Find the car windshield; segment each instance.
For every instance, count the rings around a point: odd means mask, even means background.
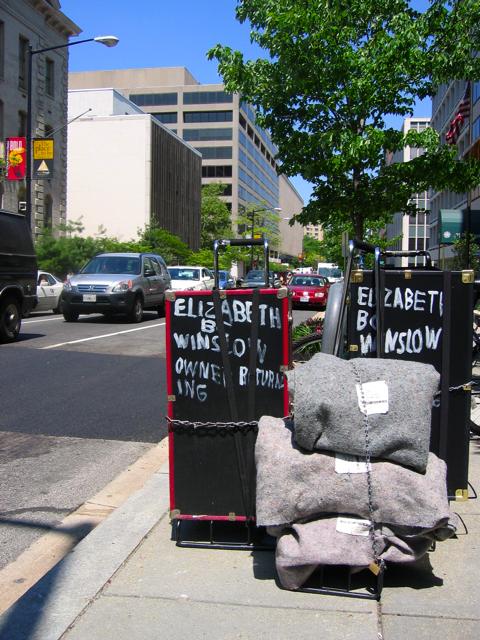
[[[264,281],[265,279],[265,275],[263,271],[251,271],[247,274],[246,279],[246,280],[253,281]]]
[[[184,268],[169,268],[168,270],[172,279],[177,280],[200,280],[200,269]]]
[[[114,256],[96,256],[79,272],[83,274],[128,274],[135,275],[140,274],[140,257]]]
[[[319,275],[321,275],[327,277],[333,277],[338,278],[342,277],[342,273],[340,269],[336,268],[330,268],[324,267],[318,269]]]
[[[290,284],[294,286],[323,286],[324,284],[323,278],[316,277],[298,276],[294,276],[291,281]]]

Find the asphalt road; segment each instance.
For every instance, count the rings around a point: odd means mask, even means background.
[[[165,319],[152,312],[145,312],[143,322],[131,325],[122,319],[107,320],[102,316],[82,316],[76,323],[66,323],[61,316],[49,313],[35,314],[23,321],[20,341],[0,347],[0,378],[1,400],[0,427],[0,570],[33,542],[101,489],[166,435],[165,342]],[[294,311],[294,325],[312,315],[313,311]]]
[[[84,316],[76,323],[66,323],[61,316],[50,314],[34,314],[22,322],[21,340],[0,347],[0,378],[1,400],[0,429],[0,569],[14,559],[36,539],[97,492],[165,436],[165,320],[146,312],[142,323],[133,326],[120,319],[107,321],[101,316]]]

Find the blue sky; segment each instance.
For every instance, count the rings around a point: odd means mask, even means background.
[[[116,35],[120,40],[117,47],[110,49],[94,43],[87,43],[69,48],[71,71],[167,66],[186,66],[200,83],[213,83],[222,81],[217,72],[217,62],[207,60],[206,51],[219,42],[242,51],[246,57],[254,58],[261,55],[261,51],[250,43],[248,25],[241,25],[235,18],[236,0],[136,0],[60,0],[62,11],[82,29],[81,38],[103,35]],[[293,183],[306,203],[311,192],[310,185],[300,178],[293,178]],[[430,104],[420,105],[415,116],[430,116]],[[395,126],[401,127],[401,119]],[[420,1],[414,4],[426,4]]]

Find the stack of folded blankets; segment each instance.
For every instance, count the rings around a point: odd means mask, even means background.
[[[292,421],[266,416],[260,419],[255,451],[257,474],[256,521],[277,537],[276,564],[280,582],[287,589],[299,589],[317,568],[324,565],[346,565],[357,569],[369,567],[376,561],[402,563],[416,560],[426,553],[434,540],[443,541],[455,534],[456,520],[449,510],[445,462],[429,451],[432,401],[438,389],[439,375],[431,365],[409,361],[359,358],[348,361],[321,353],[287,373],[290,394],[293,399],[294,417]],[[357,385],[380,381],[380,396],[366,409],[367,395],[357,389]],[[366,430],[371,458],[368,474],[366,459]],[[383,413],[376,413],[375,402]]]

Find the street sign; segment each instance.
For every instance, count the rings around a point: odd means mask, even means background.
[[[54,139],[39,138],[41,139],[33,139],[33,156],[34,160],[53,160],[54,156]]]
[[[48,179],[52,178],[53,174],[53,159],[33,159],[33,179],[37,180],[40,179]]]
[[[475,236],[476,242],[480,241],[480,212],[475,210],[469,211],[469,209],[440,209],[439,224],[439,245],[452,244],[468,231]]]

